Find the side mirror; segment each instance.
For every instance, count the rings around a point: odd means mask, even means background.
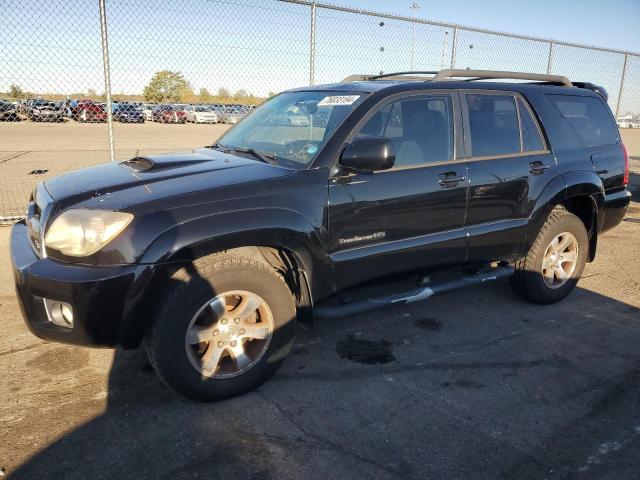
[[[347,170],[359,172],[371,172],[389,169],[394,165],[395,159],[395,153],[391,142],[388,138],[382,137],[366,137],[354,139],[344,150],[339,161],[341,166]]]

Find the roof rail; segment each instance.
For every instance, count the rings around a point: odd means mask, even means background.
[[[347,83],[355,81],[369,81],[381,79],[397,80],[446,81],[455,78],[465,77],[469,81],[485,79],[506,79],[529,80],[561,85],[569,87],[574,86],[568,78],[563,76],[532,73],[486,70],[449,69],[438,71],[407,71],[376,75],[351,75],[342,80],[342,83]],[[426,78],[420,75],[434,75],[431,77]]]
[[[419,75],[436,75],[439,71],[404,71],[402,72],[396,72],[376,75],[366,74],[359,74],[351,75],[343,79],[340,83],[347,83],[355,81],[370,81],[383,79],[402,80],[419,80],[423,81],[432,79],[432,77],[425,78]]]
[[[438,72],[432,79],[434,81],[442,81],[457,77],[471,77],[474,79],[508,79],[529,80],[560,84],[569,87],[573,86],[572,82],[567,77],[556,75],[552,75],[531,73],[503,71],[481,70],[476,70],[449,69]]]

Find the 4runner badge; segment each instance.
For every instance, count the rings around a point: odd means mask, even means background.
[[[338,241],[339,244],[342,245],[365,241],[376,240],[381,239],[386,237],[386,233],[384,230],[380,232],[376,232],[371,234],[358,236],[358,235],[348,238],[340,238]]]

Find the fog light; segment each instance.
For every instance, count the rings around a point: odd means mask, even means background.
[[[59,326],[69,328],[73,328],[73,310],[70,304],[62,302],[46,299],[44,299],[45,309],[47,313],[49,321]]]

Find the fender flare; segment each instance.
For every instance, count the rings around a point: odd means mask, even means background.
[[[593,227],[589,233],[590,247],[590,260],[594,259],[598,233],[601,229],[603,220],[604,202],[605,197],[602,179],[595,172],[588,170],[580,170],[561,174],[549,182],[537,200],[530,216],[525,236],[524,252],[529,250],[546,219],[555,206],[562,204],[573,197],[584,196],[590,198],[592,203],[592,223]]]
[[[216,213],[203,217],[195,218],[177,225],[159,235],[146,249],[139,263],[135,283],[129,296],[129,307],[125,313],[119,334],[119,343],[126,348],[133,348],[138,346],[152,319],[150,313],[144,308],[160,291],[159,287],[170,272],[200,257],[213,253],[240,247],[259,246],[278,248],[287,250],[293,258],[300,279],[299,286],[302,291],[297,299],[299,314],[303,316],[303,320],[313,321],[311,314],[317,289],[328,288],[325,282],[314,282],[313,278],[329,278],[331,268],[324,247],[316,230],[306,218],[292,210],[280,208],[256,208],[252,209]]]

